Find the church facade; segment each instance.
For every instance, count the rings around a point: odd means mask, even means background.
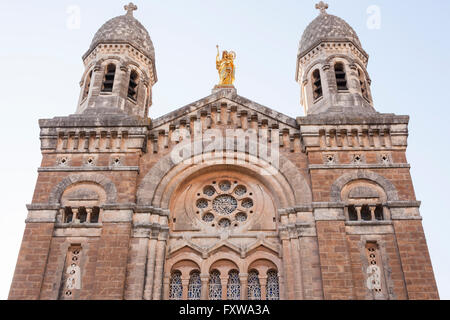
[[[83,59],[85,67],[76,114],[40,121],[42,161],[32,203],[28,207],[25,231],[8,299],[76,300],[91,299],[165,300],[370,300],[439,299],[420,214],[406,157],[409,117],[378,113],[374,107],[367,68],[368,58],[355,31],[342,19],[326,12],[327,4],[317,4],[320,14],[305,30],[299,45],[296,75],[306,116],[294,119],[238,95],[233,85],[235,53],[225,52],[217,64],[222,81],[209,96],[156,119],[148,119],[148,110],[152,103],[152,87],[157,81],[154,48],[148,32],[132,13],[138,8],[132,4],[125,6],[126,14],[109,20],[99,29]]]

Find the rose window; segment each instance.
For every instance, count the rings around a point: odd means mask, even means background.
[[[199,191],[196,191],[197,198],[195,204],[195,209],[196,213],[203,223],[216,228],[226,229],[239,226],[247,223],[247,222],[254,213],[255,208],[254,197],[254,193],[246,186],[240,182],[233,179],[226,179],[222,180],[212,181],[201,187]]]
[[[237,200],[233,197],[229,195],[223,195],[218,197],[213,200],[213,209],[218,213],[221,215],[229,215],[233,213],[237,208]]]

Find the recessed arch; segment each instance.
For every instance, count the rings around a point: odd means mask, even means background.
[[[344,186],[351,182],[355,180],[368,180],[376,183],[381,186],[384,190],[386,194],[388,201],[395,201],[399,200],[397,191],[394,185],[388,180],[384,177],[374,172],[368,171],[359,171],[355,172],[349,173],[343,175],[334,182],[331,188],[331,193],[330,197],[332,202],[341,202],[341,192]]]
[[[63,193],[70,185],[86,182],[94,183],[99,185],[103,188],[107,195],[106,202],[107,204],[111,204],[116,203],[117,197],[117,190],[114,183],[108,178],[100,174],[73,174],[65,178],[54,187],[49,196],[49,204],[59,204]]]

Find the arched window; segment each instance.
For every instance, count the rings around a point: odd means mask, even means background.
[[[64,210],[63,224],[64,223],[71,223],[73,220],[73,212],[71,207],[66,207]]]
[[[348,208],[348,213],[350,222],[351,221],[356,221],[358,220],[358,216],[357,211],[354,205],[350,205]]]
[[[248,300],[261,300],[261,288],[257,271],[251,271],[248,276]]]
[[[375,219],[379,221],[380,221],[384,220],[383,207],[382,205],[377,205],[375,211]]]
[[[102,92],[112,92],[113,90],[115,76],[116,70],[116,66],[113,64],[109,64],[106,69],[106,73],[105,74],[102,88]]]
[[[341,62],[335,64],[335,73],[337,86],[337,90],[339,91],[348,90],[346,75],[345,69],[343,63],[339,63]]]
[[[91,82],[93,71],[91,70],[87,76],[85,80],[85,82],[83,94],[83,100],[88,96],[90,89]]]
[[[172,274],[170,282],[170,290],[169,299],[172,300],[181,300],[182,298],[182,290],[181,272],[177,271]]]
[[[367,221],[371,221],[372,219],[371,211],[368,205],[363,205],[361,209],[361,216],[362,220]]]
[[[267,288],[266,299],[269,300],[279,300],[279,283],[278,274],[276,271],[272,270],[267,273],[268,278],[267,279]]]
[[[136,101],[137,99],[137,94],[138,80],[138,76],[137,72],[133,70],[134,71],[131,71],[129,83],[128,93],[128,97],[133,100]]]
[[[320,71],[317,69],[313,72],[312,76],[313,94],[314,101],[322,97],[323,95],[322,85],[321,80]]]
[[[209,286],[209,299],[212,300],[221,300],[222,298],[222,286],[221,284],[220,273],[216,270],[211,273],[210,277]]]
[[[366,78],[364,72],[360,69],[358,67],[358,73],[361,90],[362,95],[365,99],[369,100],[369,97],[367,87],[367,83]]]
[[[188,290],[188,299],[191,300],[200,300],[201,296],[201,280],[199,271],[195,271],[191,273]]]
[[[229,276],[227,288],[227,299],[230,300],[240,300],[241,298],[241,286],[239,276],[239,272],[235,270],[229,273]]]
[[[78,219],[80,223],[85,223],[87,220],[87,212],[85,207],[80,207],[78,210]]]

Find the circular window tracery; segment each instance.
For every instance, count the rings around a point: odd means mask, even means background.
[[[223,215],[229,215],[233,213],[237,208],[237,200],[233,197],[229,195],[223,195],[219,196],[213,200],[213,208],[218,214]]]
[[[197,207],[200,209],[204,209],[208,207],[208,201],[204,199],[201,199],[197,201]]]
[[[219,183],[219,187],[221,191],[226,192],[230,190],[231,188],[231,183],[228,181],[223,181]]]
[[[204,193],[205,195],[210,197],[214,195],[216,192],[214,188],[215,187],[209,186],[208,186],[204,188]]]
[[[221,180],[212,180],[202,187],[195,193],[198,197],[195,203],[196,208],[202,210],[204,214],[200,216],[202,222],[207,224],[211,227],[218,227],[222,229],[227,229],[232,226],[236,227],[247,222],[249,218],[249,214],[253,213],[254,204],[253,193],[245,184],[234,179],[225,179]]]
[[[239,186],[235,189],[235,194],[238,196],[242,196],[246,194],[247,192],[247,188],[245,186],[241,185]]]

